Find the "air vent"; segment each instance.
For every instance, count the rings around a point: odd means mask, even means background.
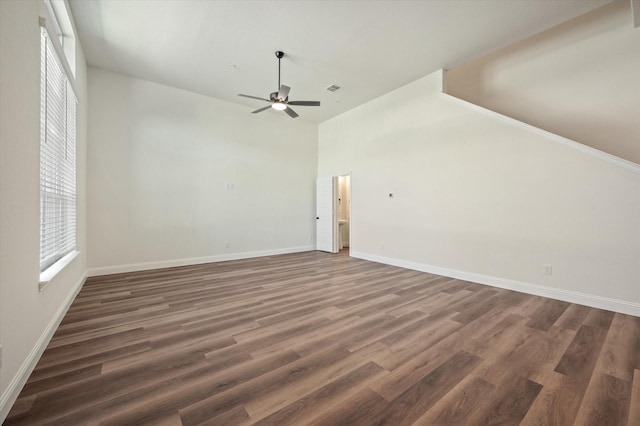
[[[340,86],[338,86],[334,84],[332,84],[326,88],[326,90],[331,92],[335,92],[340,89]]]

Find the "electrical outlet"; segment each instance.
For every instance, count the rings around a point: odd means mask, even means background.
[[[225,241],[225,248],[230,248],[230,241]]]
[[[552,265],[550,264],[544,264],[543,267],[543,271],[544,275],[552,275]]]

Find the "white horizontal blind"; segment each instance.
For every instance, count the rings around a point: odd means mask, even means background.
[[[46,29],[41,27],[41,68],[40,159],[40,209],[41,213],[40,232],[40,271],[42,272],[61,258],[75,249],[76,239],[76,101],[74,93],[55,50],[48,36]]]

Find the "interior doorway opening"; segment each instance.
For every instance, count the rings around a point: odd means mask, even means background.
[[[317,178],[316,203],[316,250],[332,253],[347,252],[352,244],[351,232],[352,226],[351,197],[351,187],[352,183],[350,174],[346,174],[327,178]]]
[[[351,175],[343,175],[338,177],[338,190],[336,208],[337,212],[336,213],[338,225],[337,235],[338,239],[338,251],[344,251],[348,252],[350,244],[351,207]]]

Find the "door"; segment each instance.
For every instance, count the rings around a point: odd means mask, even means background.
[[[316,220],[316,245],[317,250],[333,253],[338,253],[337,234],[336,203],[338,179],[336,176],[331,178],[323,178],[317,180]]]

